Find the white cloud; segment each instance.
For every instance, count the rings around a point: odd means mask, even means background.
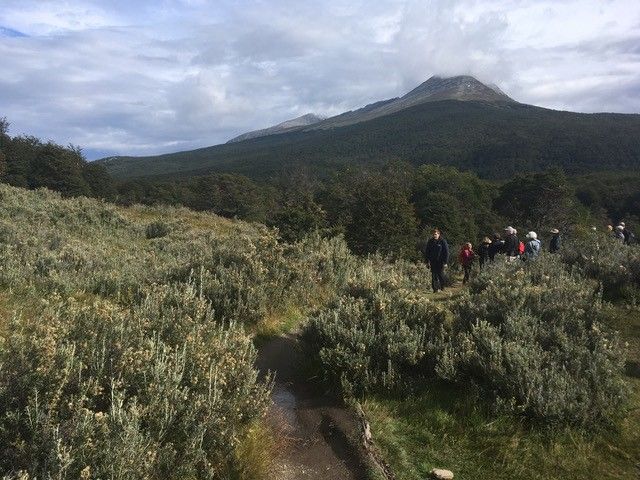
[[[329,0],[320,3],[295,0],[162,0],[102,0],[4,0],[0,16],[0,56],[3,60],[3,73],[0,77],[0,116],[8,116],[14,134],[27,133],[65,143],[74,142],[95,153],[150,154],[217,144],[243,131],[263,127],[309,112],[335,114],[378,100],[400,95],[434,74],[452,75],[466,73],[496,84],[518,100],[543,106],[580,111],[640,112],[640,4],[635,0],[542,0],[534,2],[522,0]],[[20,37],[10,32],[22,32],[29,36]]]

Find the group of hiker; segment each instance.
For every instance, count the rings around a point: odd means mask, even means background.
[[[509,226],[504,229],[503,236],[497,233],[491,238],[485,237],[476,252],[470,242],[464,243],[458,254],[458,260],[463,270],[463,285],[469,281],[474,262],[477,257],[481,270],[488,263],[494,262],[497,255],[504,255],[507,262],[524,261],[531,261],[538,257],[542,249],[542,243],[535,231],[531,231],[526,234],[526,242],[521,241],[515,228]],[[438,228],[434,230],[423,251],[424,260],[430,266],[432,277],[432,287],[434,292],[444,290],[446,282],[445,273],[450,254],[448,245]],[[625,223],[621,222],[615,229],[609,224],[608,231],[617,239],[629,244],[633,242],[634,236],[626,227]],[[549,241],[548,252],[553,253],[559,252],[561,245],[561,233],[556,227],[548,232],[552,235]]]
[[[629,245],[635,241],[635,237],[633,233],[627,228],[625,222],[620,222],[615,228],[611,225],[608,225],[607,228],[608,232],[615,238],[621,241],[626,245]]]

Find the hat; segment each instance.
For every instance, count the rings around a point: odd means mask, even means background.
[[[537,233],[533,231],[531,231],[527,233],[526,237],[533,240],[537,239]]]
[[[554,234],[558,234],[559,232],[560,231],[556,228],[554,228],[549,231]]]
[[[620,231],[624,230],[625,227],[623,225],[619,225],[615,228]]]
[[[626,226],[624,222],[620,222],[619,225],[623,227],[627,227]]]

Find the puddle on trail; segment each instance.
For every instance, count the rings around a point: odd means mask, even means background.
[[[295,395],[290,390],[283,386],[276,384],[274,387],[272,394],[274,405],[283,415],[288,423],[292,426],[296,424],[296,411],[297,401]]]

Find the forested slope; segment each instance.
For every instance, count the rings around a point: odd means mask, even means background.
[[[570,175],[606,170],[640,170],[640,115],[606,114],[585,114],[557,111],[516,103],[498,103],[446,100],[418,105],[398,112],[358,124],[331,129],[273,135],[238,143],[151,157],[115,157],[101,161],[113,176],[122,179],[152,176],[171,178],[218,172],[240,173],[256,179],[272,176],[297,167],[325,175],[332,170],[346,165],[361,164],[373,165],[399,159],[415,165],[430,163],[449,165],[473,171],[486,178],[508,178],[519,172],[540,171],[553,166],[562,168]]]

